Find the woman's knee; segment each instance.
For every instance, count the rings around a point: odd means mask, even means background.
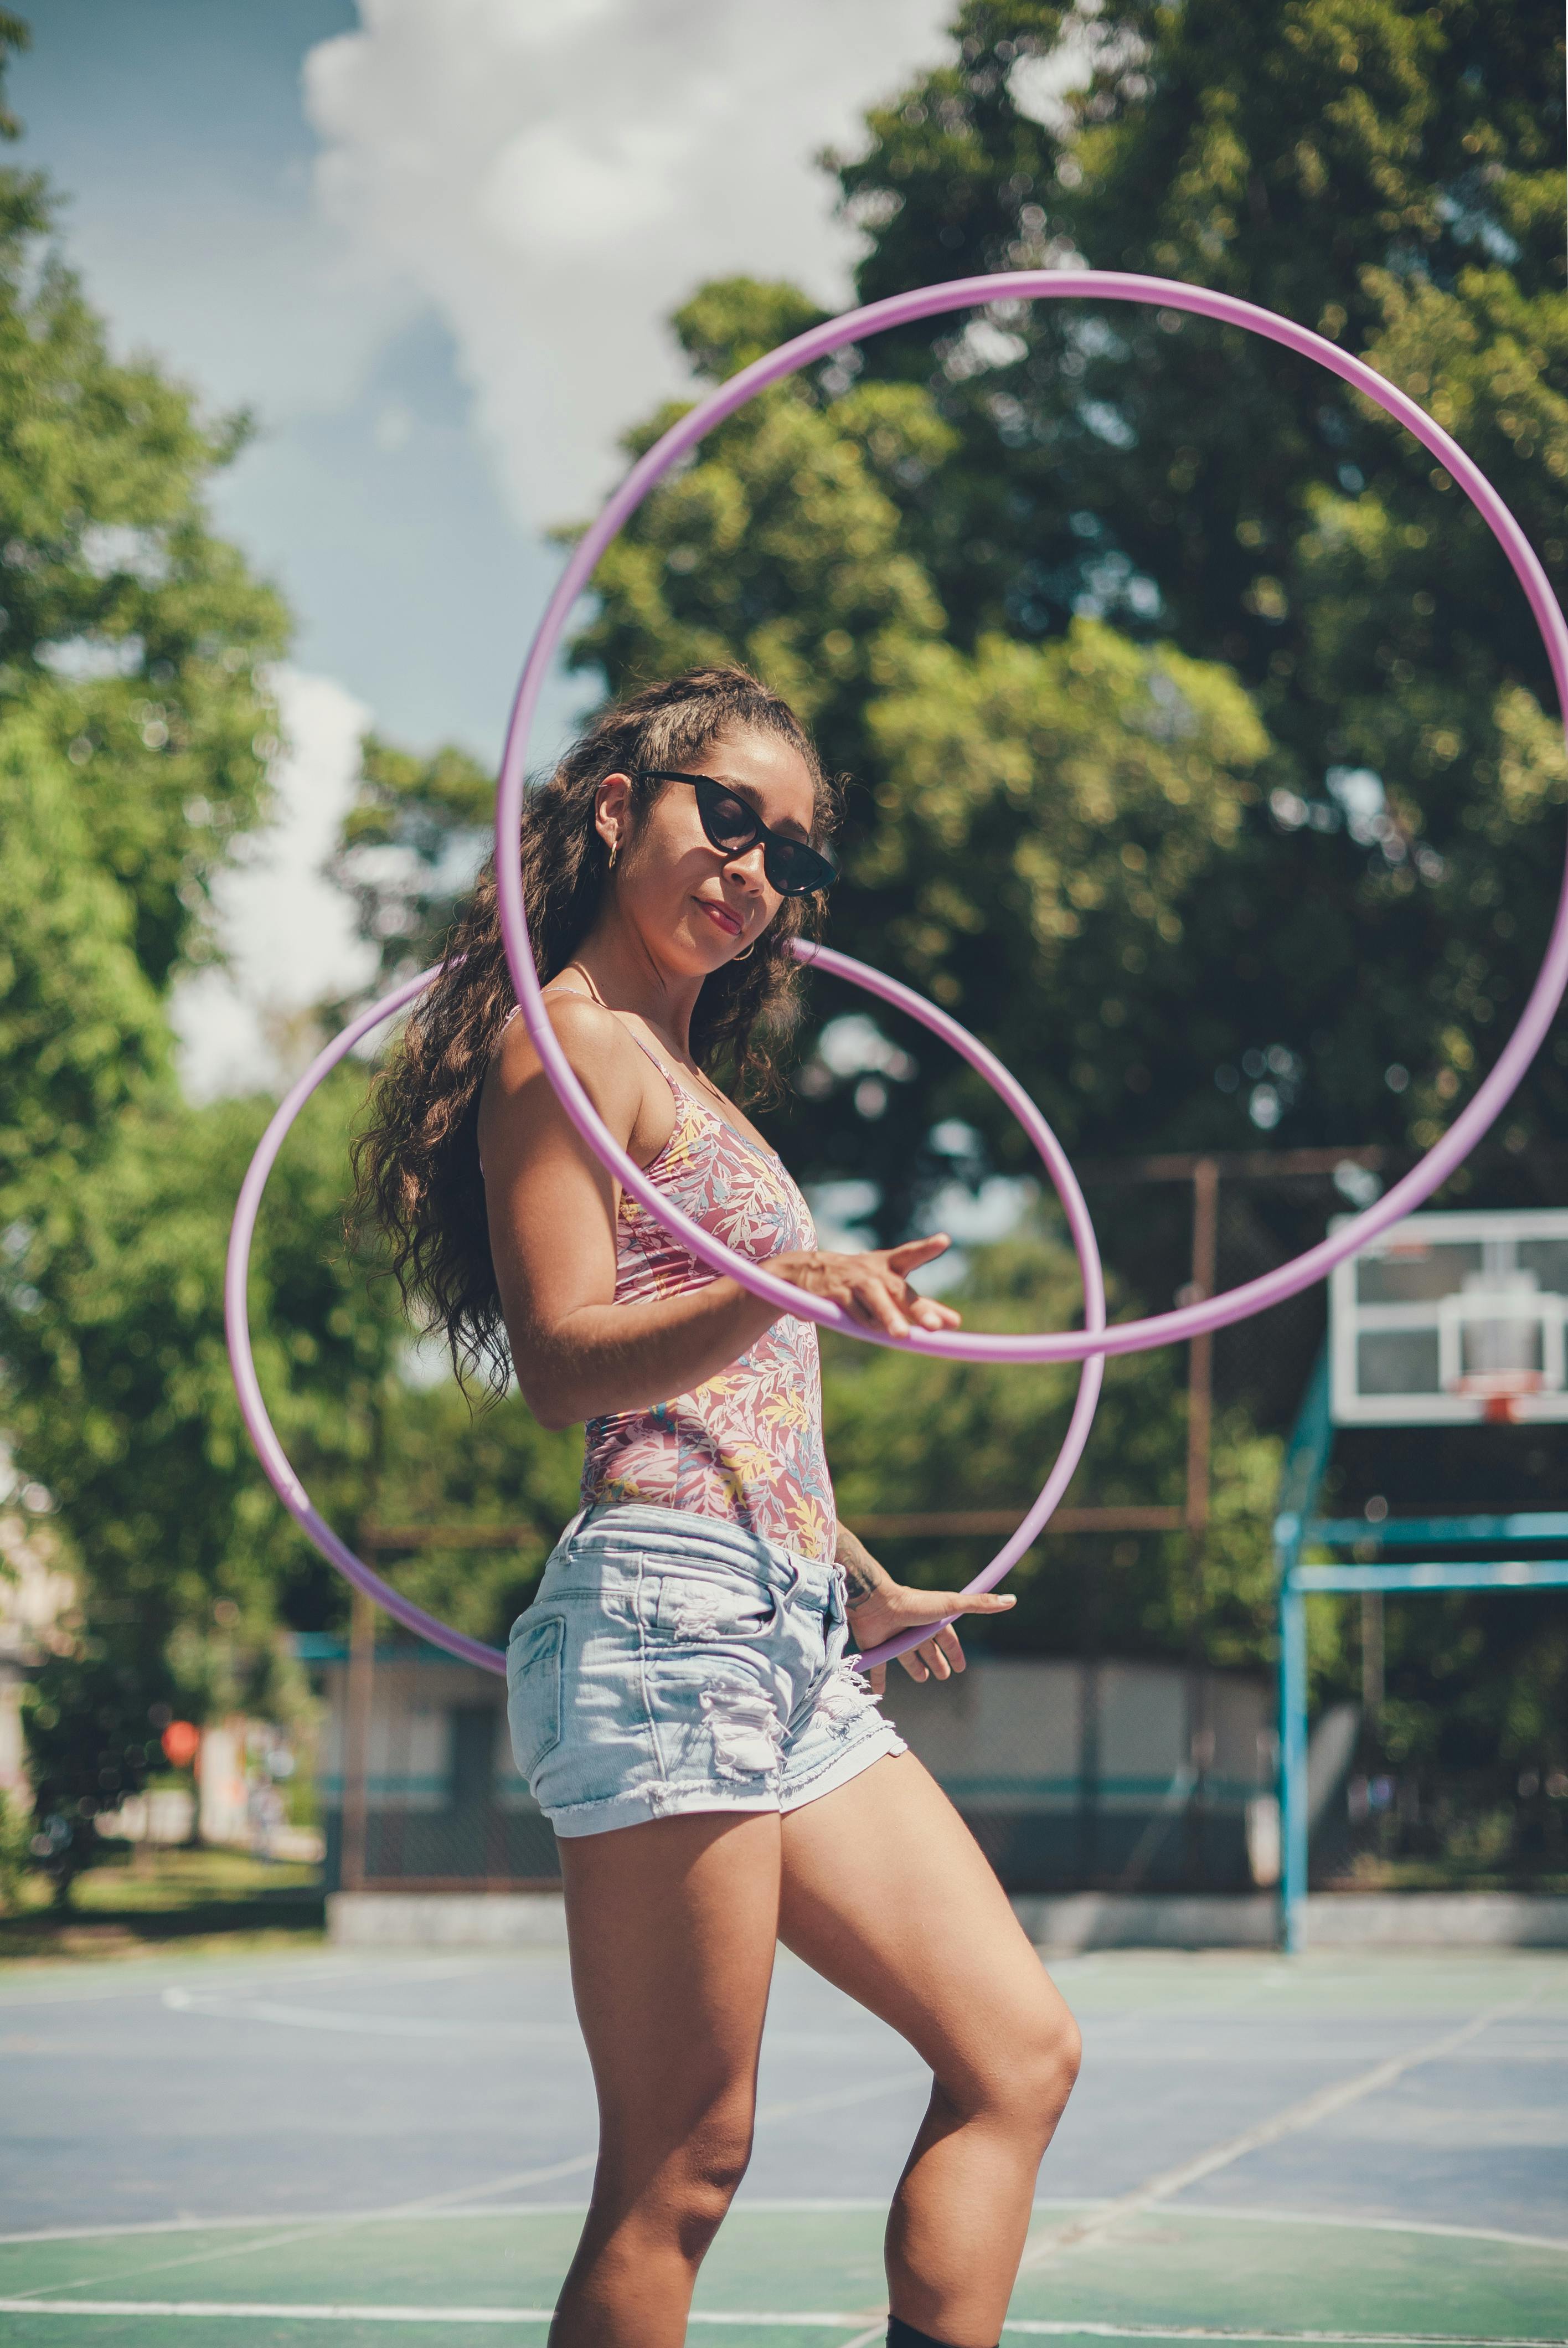
[[[595,2185],[594,2201],[601,2221],[616,2228],[629,2223],[636,2232],[650,2232],[695,2263],[700,2260],[723,2218],[749,2164],[753,2127],[751,2098],[726,2097],[694,2115],[674,2137],[657,2144],[630,2129],[609,2131]]]
[[[749,2108],[710,2112],[685,2140],[671,2167],[668,2190],[678,2239],[684,2253],[694,2260],[702,2258],[723,2219],[749,2165],[752,2147],[752,2115]]]
[[[1049,2139],[1076,2082],[1081,2060],[1081,2040],[1078,2026],[1065,2003],[1054,1996],[997,2027],[980,2065],[959,2066],[950,2077],[938,2071],[938,2084],[946,2099],[967,2116],[983,2116],[1028,2135]]]

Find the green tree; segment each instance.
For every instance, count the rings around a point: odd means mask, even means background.
[[[949,1003],[1030,1080],[1068,1136],[1092,1138],[1104,1094],[1133,1101],[1143,1126],[1170,1111],[1170,1056],[1190,1051],[1191,954],[1182,949],[1192,911],[1235,846],[1268,740],[1246,695],[1223,668],[1128,640],[1087,618],[1045,645],[952,627],[909,516],[927,495],[942,509],[958,444],[927,386],[841,383],[830,368],[777,387],[719,428],[697,462],[656,490],[599,568],[600,610],[577,640],[572,657],[620,684],[704,659],[738,655],[784,689],[815,726],[830,762],[854,778],[833,940]],[[810,1109],[786,1117],[793,1157],[809,1174],[865,1174],[878,1184],[883,1228],[899,1230],[944,1173],[928,1132],[957,1115],[988,1132],[996,1163],[1019,1165],[1020,1140],[979,1082],[901,1036],[905,1067],[933,1071],[920,1090],[885,1086],[868,1121],[865,1089],[833,1080],[831,1054],[808,1077]],[[674,322],[693,361],[723,376],[751,355],[771,289],[742,282],[710,288]],[[634,452],[669,418],[664,415],[627,440]],[[842,1007],[824,988],[818,1021]]]
[[[520,1612],[563,1526],[578,1507],[582,1452],[580,1433],[540,1429],[515,1392],[477,1412],[446,1375],[430,1386],[403,1379],[386,1392],[377,1471],[367,1495],[382,1525],[475,1527],[481,1538],[470,1548],[455,1537],[450,1546],[405,1553],[385,1567],[401,1591],[457,1629],[503,1645],[512,1622]],[[501,1527],[521,1535],[497,1546],[484,1540],[486,1530]]]
[[[468,753],[448,744],[426,758],[408,754],[370,734],[362,742],[358,792],[343,823],[333,875],[356,902],[361,935],[378,946],[380,979],[386,987],[436,955],[493,831],[495,778]]]
[[[171,1639],[185,1628],[180,1698],[200,1712],[216,1618],[253,1652],[252,1698],[265,1691],[278,1613],[335,1603],[337,1594],[262,1480],[241,1422],[224,1352],[221,1294],[228,1219],[269,1105],[242,1100],[122,1119],[115,1150],[78,1173],[52,1223],[41,1268],[24,1251],[15,1268],[29,1294],[12,1292],[5,1335],[6,1416],[19,1459],[50,1490],[86,1576],[92,1631],[113,1639],[117,1658],[137,1653],[148,1687],[171,1667]],[[312,1103],[273,1178],[258,1234],[251,1295],[258,1365],[279,1432],[319,1507],[353,1525],[375,1455],[376,1417],[404,1342],[404,1322],[387,1284],[351,1254],[342,1236],[349,1129],[363,1096],[363,1077],[349,1071]]]
[[[190,394],[147,363],[118,364],[76,281],[49,244],[53,204],[41,180],[13,170],[0,173],[0,799],[6,853],[1,861],[0,1216],[6,1235],[0,1292],[0,1354],[9,1378],[36,1326],[58,1308],[52,1284],[82,1241],[78,1181],[113,1158],[128,1124],[174,1108],[165,995],[177,972],[213,951],[203,913],[211,877],[263,807],[275,713],[261,673],[286,634],[282,606],[206,524],[204,485],[240,444],[243,421],[203,422]],[[0,62],[26,37],[25,26],[0,17]]]
[[[162,1766],[148,1712],[146,1679],[138,1656],[93,1633],[78,1636],[66,1651],[49,1653],[26,1692],[24,1715],[35,1803],[27,1849],[34,1864],[52,1879],[56,1906],[68,1908],[74,1880],[97,1856],[96,1817],[144,1789],[149,1775]]]
[[[1214,1442],[1215,1512],[1199,1577],[1191,1570],[1186,1535],[1144,1535],[1108,1544],[1103,1535],[1050,1535],[1012,1570],[1018,1610],[966,1635],[997,1650],[1075,1649],[1095,1634],[1089,1610],[1099,1607],[1121,1653],[1196,1652],[1221,1666],[1258,1668],[1268,1652],[1274,1616],[1268,1529],[1274,1509],[1280,1446],[1234,1411],[1222,1415]],[[1078,1377],[1072,1370],[1006,1368],[934,1361],[829,1336],[824,1345],[825,1429],[841,1515],[945,1512],[1028,1507],[1063,1443]],[[1184,1496],[1186,1416],[1180,1358],[1162,1351],[1112,1359],[1076,1495],[1087,1491],[1104,1505],[1180,1506]],[[1074,1323],[1079,1304],[1078,1271],[1053,1214],[1031,1213],[1009,1240],[973,1251],[963,1282],[949,1292],[973,1330],[1010,1334]],[[874,1544],[903,1577],[941,1587],[971,1576],[998,1545],[995,1538],[902,1535]]]
[[[0,171],[0,1410],[24,1473],[48,1487],[82,1591],[82,1652],[47,1667],[60,1686],[34,1711],[34,1763],[63,1801],[87,1798],[61,1756],[92,1744],[105,1672],[128,1678],[115,1700],[132,1746],[170,1670],[166,1636],[178,1618],[210,1612],[228,1565],[215,1561],[241,1505],[231,1492],[209,1523],[212,1468],[227,1439],[230,1485],[258,1480],[223,1426],[221,1356],[197,1334],[204,1310],[210,1334],[226,1199],[196,1197],[205,1174],[231,1191],[239,1169],[220,1147],[225,1117],[184,1110],[174,1085],[166,997],[176,976],[213,952],[205,910],[211,879],[267,805],[267,767],[278,746],[265,666],[286,641],[282,606],[209,527],[206,484],[241,443],[244,419],[211,420],[150,362],[113,360],[102,327],[53,245],[54,202],[41,180]],[[0,66],[26,33],[9,14],[0,18]]]
[[[1189,655],[1230,663],[1254,695],[1271,737],[1272,821],[1255,812],[1187,942],[1201,994],[1231,1006],[1225,1042],[1200,1022],[1161,1132],[1189,1142],[1231,1138],[1248,1094],[1215,1097],[1211,1075],[1250,1045],[1284,1045],[1295,1066],[1266,1106],[1283,1138],[1408,1138],[1421,1146],[1489,1061],[1532,972],[1553,898],[1566,778],[1556,728],[1533,715],[1551,689],[1535,629],[1490,536],[1416,442],[1316,370],[1265,344],[1173,312],[1064,303],[935,323],[866,346],[865,376],[927,387],[958,441],[948,491],[909,526],[959,640],[997,626],[1025,639],[1058,633],[1073,613],[1101,613],[1134,638],[1168,633]],[[1211,284],[1286,313],[1370,359],[1452,428],[1504,491],[1559,582],[1565,577],[1561,483],[1568,475],[1568,304],[1563,297],[1562,16],[1542,1],[1302,0],[1260,12],[1221,0],[1141,1],[1081,13],[1029,0],[973,0],[956,18],[957,57],[869,115],[865,152],[838,163],[845,204],[870,238],[858,287],[870,299],[929,277],[1073,259]],[[1533,1075],[1518,1130],[1562,1128],[1568,1040]],[[1382,1082],[1394,1061],[1416,1078],[1402,1095]]]

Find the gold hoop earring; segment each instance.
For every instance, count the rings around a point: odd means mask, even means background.
[[[753,940],[753,943],[742,953],[733,957],[732,962],[740,962],[750,958],[756,949],[757,941]]]
[[[619,842],[617,839],[610,843],[607,870],[613,873],[619,851]]]

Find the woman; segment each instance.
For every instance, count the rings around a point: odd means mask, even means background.
[[[931,2100],[894,2199],[886,2250],[896,2348],[993,2348],[1028,2228],[1036,2172],[1077,2073],[1078,2034],[967,1828],[878,1710],[879,1691],[840,1661],[910,1625],[1005,1610],[1012,1600],[901,1588],[836,1521],[822,1443],[816,1332],[698,1264],[608,1176],[562,1112],[513,1002],[489,878],[483,880],[383,1085],[361,1179],[390,1232],[400,1277],[446,1329],[459,1365],[508,1374],[545,1426],[588,1422],[582,1512],[567,1529],[508,1647],[509,1710],[516,1758],[559,1836],[575,1995],[597,2082],[602,2137],[590,2209],[549,2336],[556,2348],[676,2348],[699,2265],[745,2169],[775,1940],[901,2032],[933,2071]],[[908,1285],[946,1239],[859,1253],[821,1251],[796,1186],[710,1071],[726,1066],[743,1097],[764,1089],[795,1010],[793,939],[823,905],[834,794],[789,707],[739,670],[708,669],[639,693],[603,715],[528,803],[521,853],[531,927],[552,1028],[609,1130],[692,1217],[802,1289],[893,1333],[955,1326],[958,1314]],[[917,1681],[963,1668],[958,1635],[941,1628],[903,1661]]]

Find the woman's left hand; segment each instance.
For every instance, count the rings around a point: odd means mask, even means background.
[[[914,1681],[945,1680],[966,1667],[958,1631],[948,1617],[1002,1613],[1017,1604],[1013,1595],[990,1592],[937,1591],[900,1585],[885,1574],[873,1590],[848,1608],[848,1624],[856,1648],[864,1653],[916,1624],[938,1622],[943,1626],[897,1658]],[[881,1694],[886,1684],[886,1665],[876,1665],[870,1673],[874,1690]]]

